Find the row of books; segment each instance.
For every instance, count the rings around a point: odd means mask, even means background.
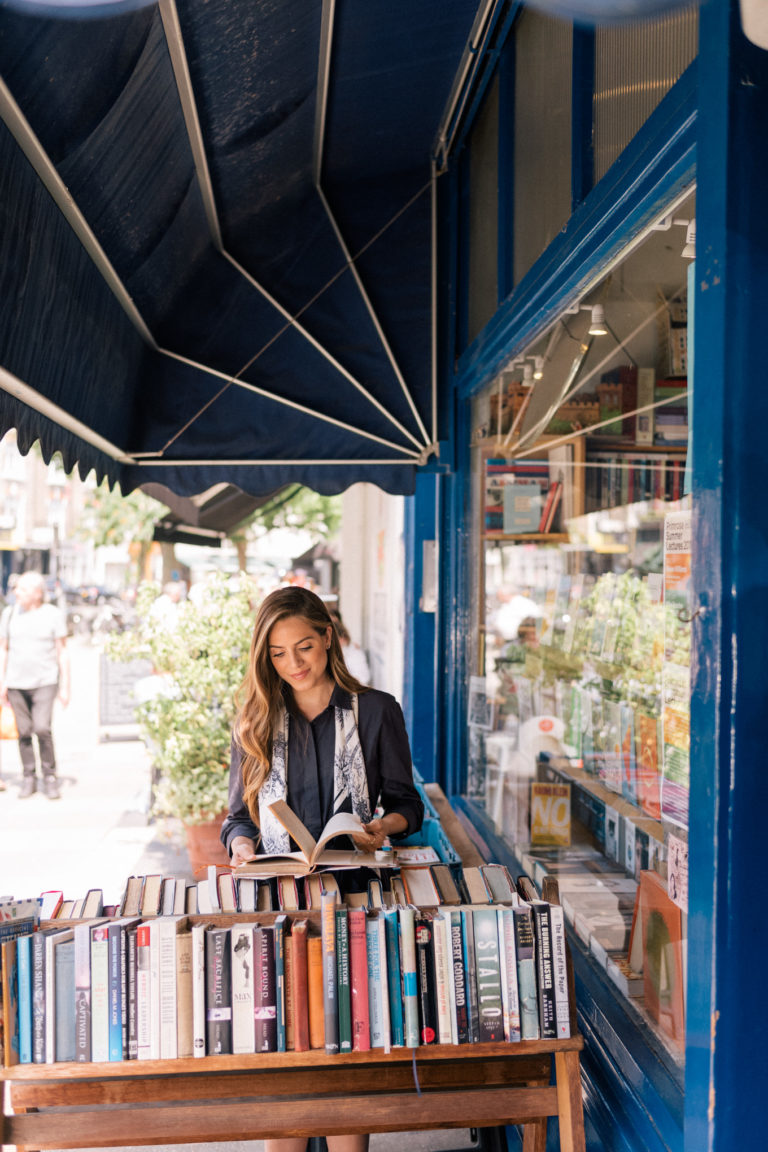
[[[48,890],[40,894],[38,915],[40,920],[74,920],[98,917],[170,915],[249,912],[292,911],[319,909],[323,893],[333,892],[339,902],[362,907],[382,907],[402,903],[427,905],[507,901],[515,890],[506,868],[492,863],[467,869],[438,862],[431,864],[416,864],[398,869],[381,869],[362,892],[343,892],[337,874],[331,870],[316,871],[304,876],[285,875],[255,876],[213,866],[208,867],[205,877],[198,881],[157,874],[130,876],[117,905],[104,904],[102,889],[90,889],[83,898],[68,900],[60,890]]]
[[[679,500],[684,495],[685,461],[682,457],[668,458],[662,455],[647,457],[634,456],[623,453],[601,453],[594,456],[593,466],[585,470],[584,492],[586,512],[590,512],[655,499],[665,501]],[[676,445],[677,441],[670,438],[665,441],[669,446]]]
[[[564,910],[537,899],[501,904],[442,906],[431,910],[405,905],[370,910],[338,904],[333,893],[326,893],[319,914],[277,913],[249,921],[175,916],[103,918],[31,931],[2,942],[5,1063],[98,1062],[323,1049],[328,1053],[407,1047],[565,1037],[570,1034]]]

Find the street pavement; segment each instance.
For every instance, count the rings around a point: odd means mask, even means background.
[[[20,800],[21,766],[16,741],[0,741],[0,773],[7,788],[0,792],[0,896],[33,897],[49,889],[61,890],[65,898],[77,899],[94,886],[103,890],[105,903],[117,903],[129,875],[158,873],[193,879],[181,826],[175,820],[153,819],[150,810],[152,760],[134,728],[103,728],[99,722],[99,666],[101,649],[83,637],[68,641],[72,678],[72,701],[66,709],[56,704],[53,729],[62,799],[51,801],[40,792]],[[372,1135],[370,1152],[442,1152],[453,1149],[472,1152],[469,1129]],[[263,1152],[263,1142],[208,1143],[208,1152]],[[191,1151],[198,1146],[168,1145],[163,1152]],[[318,1152],[323,1142],[313,1142],[311,1152]]]
[[[158,872],[192,878],[181,827],[173,820],[154,820],[150,815],[151,759],[134,726],[102,728],[99,723],[99,665],[101,649],[85,638],[73,638],[67,643],[71,666],[72,700],[66,709],[57,701],[52,722],[62,799],[51,801],[40,792],[20,800],[21,765],[16,741],[0,741],[0,773],[7,788],[0,793],[0,896],[32,897],[47,889],[62,889],[65,898],[77,899],[92,887],[103,888],[105,903],[117,903],[128,875]]]

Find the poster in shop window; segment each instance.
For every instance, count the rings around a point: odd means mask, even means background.
[[[684,827],[688,827],[690,726],[691,564],[691,512],[674,512],[665,517],[664,542],[664,660],[662,670],[662,749],[661,818]]]

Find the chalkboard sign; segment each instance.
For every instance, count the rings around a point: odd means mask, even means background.
[[[138,659],[127,662],[112,661],[106,654],[102,654],[100,660],[100,686],[99,709],[100,725],[106,727],[136,724],[135,712],[136,702],[134,694],[134,687],[137,682],[151,673],[152,665],[148,660]]]

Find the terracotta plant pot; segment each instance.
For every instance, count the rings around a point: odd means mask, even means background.
[[[200,880],[209,865],[226,866],[230,863],[226,849],[220,841],[220,828],[227,813],[223,812],[204,823],[185,825],[187,849],[192,873]]]

